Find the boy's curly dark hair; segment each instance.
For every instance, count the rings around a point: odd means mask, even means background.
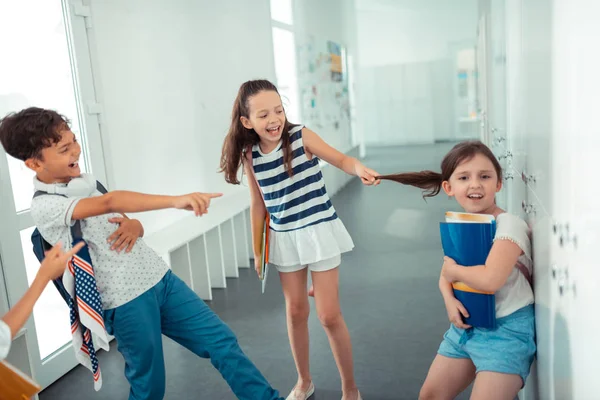
[[[0,142],[7,153],[13,157],[18,159],[24,161],[30,158],[41,158],[41,151],[45,148],[49,147],[59,142],[61,138],[60,131],[69,128],[70,122],[66,117],[54,111],[35,107],[31,107],[17,112],[10,113],[0,120]]]

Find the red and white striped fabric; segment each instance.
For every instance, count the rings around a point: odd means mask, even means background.
[[[93,341],[92,333],[95,337],[97,347],[109,351],[109,342],[103,319],[103,311],[101,299],[97,287],[93,267],[87,246],[85,246],[73,258],[69,263],[68,268],[63,276],[63,284],[71,298],[69,302],[71,326],[73,337],[73,346],[77,360],[94,374],[94,387],[96,391],[100,390],[102,383],[101,373]]]

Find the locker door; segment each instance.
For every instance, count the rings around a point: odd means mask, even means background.
[[[562,99],[561,108],[569,115],[567,129],[569,137],[565,150],[571,162],[567,177],[568,187],[563,190],[568,200],[568,218],[564,221],[560,221],[562,242],[561,250],[567,254],[568,260],[564,273],[556,283],[562,290],[562,299],[569,315],[569,330],[571,338],[570,372],[571,392],[572,399],[595,400],[600,390],[600,381],[597,377],[597,362],[600,351],[597,334],[600,324],[600,317],[596,309],[600,301],[600,273],[597,260],[597,250],[600,246],[600,212],[598,208],[600,193],[597,175],[597,160],[600,144],[597,105],[600,101],[600,78],[598,74],[600,67],[600,53],[596,39],[600,33],[600,28],[597,22],[600,17],[600,4],[593,0],[576,0],[563,3],[555,14],[565,20],[558,27],[556,34],[567,38],[561,51],[566,60],[565,90],[569,90],[568,97]],[[556,359],[560,363],[566,360]]]
[[[521,53],[520,87],[522,91],[519,126],[522,132],[522,145],[526,150],[526,159],[517,173],[526,190],[526,194],[520,205],[527,216],[532,232],[534,255],[534,273],[536,305],[536,321],[538,353],[531,381],[525,391],[527,399],[565,399],[569,397],[553,397],[555,383],[555,357],[564,358],[561,352],[569,352],[568,342],[569,336],[565,329],[567,316],[561,308],[560,300],[553,276],[553,263],[562,265],[554,249],[555,243],[552,229],[556,214],[564,211],[555,201],[553,189],[557,188],[558,176],[552,168],[556,165],[562,165],[561,157],[566,155],[560,151],[562,136],[553,136],[553,64],[553,38],[552,1],[544,0],[520,0],[516,6],[520,9]]]

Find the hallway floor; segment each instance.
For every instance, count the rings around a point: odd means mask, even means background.
[[[367,188],[356,179],[331,200],[356,243],[354,251],[343,256],[340,287],[342,310],[352,338],[357,382],[364,400],[416,399],[444,332],[449,325],[442,299],[437,286],[442,259],[438,222],[442,220],[444,211],[457,209],[456,203],[444,196],[423,201],[418,189],[405,187],[393,182],[384,182],[377,188]],[[270,274],[266,294],[260,295],[260,283],[251,269],[241,269],[239,279],[227,279],[227,289],[213,290],[214,299],[209,305],[235,332],[243,349],[284,398],[296,382],[296,372],[287,338],[284,301],[277,274]],[[232,392],[208,360],[201,359],[165,337],[164,344],[167,373],[167,399],[234,399]],[[100,392],[94,392],[91,373],[79,366],[39,395],[41,400],[94,399],[127,400],[129,388],[123,374],[124,362],[113,341],[111,351],[100,354],[104,385]],[[382,174],[395,172],[428,169],[438,170],[441,158],[452,144],[440,144],[427,146],[393,147],[370,149],[365,164]],[[309,320],[311,371],[316,388],[315,400],[341,399],[340,379],[326,336],[319,322],[311,299],[312,312]],[[468,399],[468,393],[463,393],[458,399]]]

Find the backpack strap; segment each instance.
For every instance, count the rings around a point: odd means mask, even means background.
[[[43,238],[37,227],[32,234],[31,238],[34,253],[40,262],[42,262],[45,256],[45,251],[51,250],[52,245],[45,240]],[[64,300],[68,305],[71,298],[62,281],[62,277],[59,277],[52,281],[54,285]],[[73,239],[82,240],[83,238],[80,220],[76,220],[71,229],[71,235]],[[108,192],[101,182],[97,181],[97,189],[100,193],[105,194]],[[50,195],[49,193],[42,191],[36,191],[33,196],[33,199],[43,195]]]
[[[517,260],[516,267],[524,276],[529,283],[533,291],[534,286],[533,283],[533,278],[528,269],[524,264]]]
[[[83,239],[82,231],[80,221],[77,219],[71,228],[71,233],[73,240],[79,240]],[[106,194],[108,191],[100,181],[96,181],[97,190],[102,194]],[[43,191],[36,191],[33,196],[33,199],[42,195],[49,195],[51,194]],[[67,196],[58,194],[53,194],[65,197]]]
[[[71,227],[71,232],[72,238],[73,240],[77,239],[78,240],[82,239],[82,234],[81,225],[79,220],[77,220]],[[42,191],[36,191],[33,196],[33,198],[40,197],[38,196],[45,195],[56,195],[66,197],[66,196],[59,194],[52,194]]]
[[[108,193],[108,191],[100,181],[96,181],[97,190],[101,193],[104,194]]]
[[[39,197],[39,196],[48,194],[47,192],[41,191],[36,191],[33,196],[33,198]]]

